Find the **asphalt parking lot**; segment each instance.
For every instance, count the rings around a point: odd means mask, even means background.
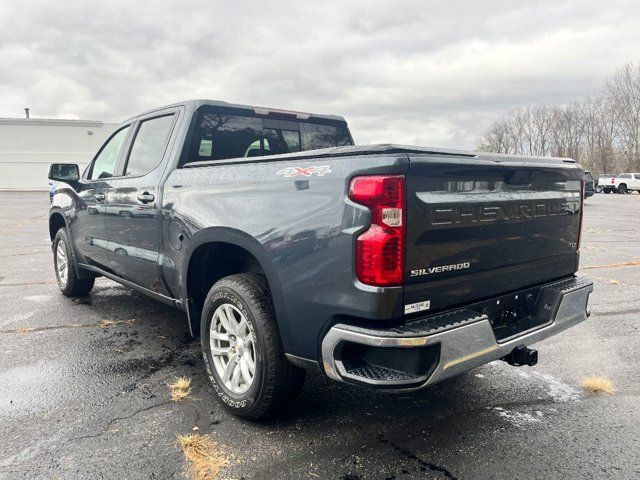
[[[198,342],[189,337],[184,315],[105,279],[99,279],[89,298],[73,301],[60,295],[55,283],[47,227],[47,193],[0,193],[0,238],[4,247],[0,253],[0,478],[94,479],[185,478],[187,467],[175,435],[194,432],[210,434],[229,463],[219,478],[280,478],[383,479],[640,478],[640,200],[640,195],[597,195],[587,200],[582,248],[582,274],[596,281],[591,300],[592,316],[587,322],[537,345],[541,359],[536,367],[515,368],[498,361],[420,392],[398,396],[342,385],[311,373],[297,405],[280,420],[254,424],[228,415],[213,399],[213,390],[204,373]],[[592,373],[609,377],[618,389],[612,396],[591,396],[581,389],[581,380]],[[192,378],[192,397],[180,403],[171,402],[167,383],[182,375]]]

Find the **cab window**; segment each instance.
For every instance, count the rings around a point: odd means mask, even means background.
[[[174,114],[154,118],[147,120],[141,122],[136,134],[130,151],[125,170],[125,175],[143,175],[148,173],[157,167],[161,161],[173,126]]]
[[[125,143],[129,129],[128,125],[115,133],[102,148],[93,163],[88,179],[102,179],[111,177],[115,175],[119,157]]]
[[[244,158],[291,153],[314,149],[334,147],[353,144],[345,122],[318,120],[295,120],[258,117],[233,111],[227,112],[203,106],[199,112],[185,145],[180,163],[180,166],[190,162]]]

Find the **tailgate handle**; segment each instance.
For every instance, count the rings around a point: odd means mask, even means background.
[[[150,194],[149,192],[145,192],[137,196],[137,198],[140,202],[144,204],[152,202],[155,198],[153,194]]]

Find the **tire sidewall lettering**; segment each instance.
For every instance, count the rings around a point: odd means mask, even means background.
[[[203,359],[205,364],[205,368],[215,391],[220,400],[229,406],[235,409],[243,409],[249,407],[254,403],[255,387],[256,383],[253,384],[246,394],[247,398],[240,400],[231,398],[219,384],[214,373],[214,369],[211,364],[210,355],[210,350],[211,346],[209,338],[209,330],[212,318],[207,318],[206,323],[207,330],[201,333],[207,336],[205,341],[207,346],[206,353],[203,349]],[[238,308],[247,320],[247,324],[256,346],[256,358],[259,362],[261,355],[257,355],[260,350],[257,340],[257,337],[250,312],[245,303],[239,296],[225,289],[217,292],[209,298],[208,304],[206,310],[212,313],[220,305],[224,303],[229,303]],[[256,377],[253,382],[259,382],[260,378]]]

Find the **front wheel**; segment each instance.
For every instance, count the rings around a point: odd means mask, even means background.
[[[236,415],[251,420],[257,420],[274,415],[300,392],[303,384],[305,371],[287,362],[278,332],[275,313],[265,276],[253,274],[239,274],[226,277],[215,283],[205,299],[201,321],[201,341],[205,366],[218,398],[225,408]]]
[[[620,194],[626,194],[627,192],[627,186],[624,184],[622,184],[618,187],[617,192]]]
[[[92,289],[95,281],[95,277],[80,278],[72,257],[71,244],[65,229],[61,228],[57,232],[53,242],[54,264],[55,272],[58,286],[63,295],[70,297],[86,296]]]

